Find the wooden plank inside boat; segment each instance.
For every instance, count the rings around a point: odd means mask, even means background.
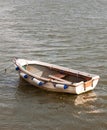
[[[26,70],[30,72],[39,76],[42,76],[43,73],[44,72],[30,65],[27,65],[26,68]]]

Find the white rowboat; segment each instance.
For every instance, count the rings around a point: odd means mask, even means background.
[[[49,90],[47,91],[62,92],[74,94],[80,94],[94,89],[96,86],[98,82],[100,77],[97,75],[87,73],[71,69],[56,65],[43,62],[30,60],[22,59],[15,58],[13,61],[15,65],[16,69],[21,77],[28,82],[33,85],[42,89]]]

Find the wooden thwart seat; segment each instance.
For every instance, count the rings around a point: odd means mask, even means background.
[[[60,81],[64,83],[64,82],[67,83],[71,84],[72,83],[66,80],[62,79],[63,77],[64,79],[65,75],[59,73],[54,75],[49,75],[49,78]]]
[[[58,73],[54,75],[51,75],[58,78],[64,78],[66,76],[63,74]]]

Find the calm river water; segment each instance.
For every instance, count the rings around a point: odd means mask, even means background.
[[[0,0],[0,130],[106,130],[107,128],[107,1],[105,0]],[[47,92],[36,88],[26,83],[19,80],[19,76],[15,71],[12,62],[13,57],[25,58],[28,59],[44,61],[60,65],[78,70],[96,74],[100,75],[100,80],[95,90],[81,95],[76,95],[66,94]],[[5,74],[4,70],[5,68],[8,68]]]

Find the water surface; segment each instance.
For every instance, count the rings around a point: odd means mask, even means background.
[[[62,130],[75,130],[79,129],[84,130],[88,129],[97,130],[103,130],[107,129],[107,88],[106,90],[107,82],[107,68],[106,70],[107,62],[107,17],[107,0],[86,0],[29,0],[1,0],[0,3],[0,75],[0,129],[3,130]],[[36,88],[24,82],[20,81],[18,74],[14,70],[14,66],[10,64],[12,64],[12,60],[14,56],[16,57],[43,61],[60,65],[78,70],[96,74],[100,75],[101,79],[95,90],[81,95],[62,94],[49,92],[44,91]],[[8,68],[5,74],[4,70],[5,68]]]

